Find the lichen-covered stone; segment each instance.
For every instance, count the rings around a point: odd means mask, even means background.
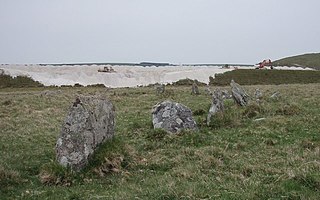
[[[170,133],[175,133],[180,131],[184,129],[189,129],[193,130],[197,129],[197,125],[192,116],[192,111],[188,108],[182,104],[170,101],[165,101],[160,103],[159,103],[153,107],[152,115],[154,128],[160,128]]]
[[[213,116],[218,112],[223,112],[224,110],[223,93],[224,92],[219,89],[217,89],[213,92],[212,97],[212,101],[211,106],[208,113],[207,118],[207,125],[209,125],[211,121],[212,116]]]
[[[241,106],[246,106],[248,104],[249,100],[249,96],[243,88],[233,80],[232,80],[230,84],[232,91],[232,96],[236,103]]]
[[[195,81],[192,85],[192,94],[195,95],[199,95],[200,94],[198,86]]]
[[[92,97],[81,97],[76,99],[72,106],[71,106],[62,126],[61,134],[57,140],[56,147],[56,158],[59,163],[64,166],[69,166],[74,170],[78,171],[85,167],[88,162],[89,157],[93,154],[98,145],[113,137],[114,133],[115,117],[115,109],[111,102],[105,99],[101,99]]]
[[[159,95],[164,93],[165,91],[165,85],[163,84],[159,84],[155,86],[156,94]]]
[[[258,87],[255,91],[254,95],[256,99],[256,100],[260,100],[263,96],[263,95],[260,89]]]

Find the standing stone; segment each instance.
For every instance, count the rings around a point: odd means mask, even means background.
[[[232,91],[232,96],[236,103],[241,106],[246,106],[248,104],[249,100],[249,96],[243,88],[238,84],[232,80],[230,84]]]
[[[262,99],[263,95],[260,89],[258,87],[255,91],[254,95],[257,103],[260,103],[261,99]]]
[[[224,110],[223,96],[223,92],[219,89],[218,89],[214,91],[212,97],[212,103],[210,108],[209,111],[207,118],[207,123],[208,127],[211,121],[211,117],[217,113],[218,112],[223,112]]]
[[[213,93],[210,88],[209,83],[208,85],[206,85],[205,91],[208,93],[206,94],[213,95]]]
[[[192,116],[192,112],[190,109],[183,105],[179,103],[168,101],[164,101],[160,103],[159,103],[153,107],[152,113],[153,123],[154,129],[160,128],[170,133],[175,133],[180,131],[184,129],[189,129],[193,130],[197,129],[197,125]]]
[[[158,84],[160,85],[156,85],[155,87],[157,95],[162,94],[165,92],[165,85],[163,84]]]
[[[200,94],[198,86],[195,81],[192,85],[192,94],[197,95],[199,95]]]
[[[261,99],[263,95],[260,89],[258,87],[255,91],[254,95],[256,99]]]
[[[56,144],[56,158],[59,163],[64,166],[69,166],[74,170],[78,171],[84,168],[88,164],[88,159],[94,152],[98,145],[113,137],[114,133],[115,117],[115,110],[113,105],[109,100],[90,97],[81,97],[76,99],[72,106],[71,106],[67,115],[63,123],[61,133]]]

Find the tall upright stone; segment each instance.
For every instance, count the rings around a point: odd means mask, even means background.
[[[211,120],[211,118],[218,112],[224,112],[223,93],[220,89],[215,89],[212,95],[212,101],[211,106],[208,113],[207,118],[207,124],[209,127]]]
[[[89,157],[92,155],[98,146],[107,140],[113,137],[114,133],[115,119],[115,110],[113,105],[109,100],[91,97],[78,97],[69,109],[69,111],[63,123],[61,133],[56,144],[56,158],[59,163],[64,166],[69,166],[74,170],[78,171],[82,169],[87,165]]]
[[[192,85],[192,94],[195,95],[199,95],[200,94],[198,86],[194,80],[194,83]]]
[[[232,96],[234,100],[238,105],[242,106],[246,106],[248,104],[249,100],[249,96],[243,88],[237,83],[233,80],[231,80],[230,87],[231,85],[232,92]]]
[[[263,94],[259,88],[257,88],[254,93],[255,98],[257,103],[260,103],[263,97]]]

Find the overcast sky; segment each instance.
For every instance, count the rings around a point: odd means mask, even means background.
[[[320,52],[320,0],[0,0],[0,63],[62,63],[85,62],[135,62],[146,61],[180,63],[256,63],[264,58],[278,59],[283,57],[312,52]]]

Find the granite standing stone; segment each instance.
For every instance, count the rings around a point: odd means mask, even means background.
[[[243,88],[233,80],[232,80],[230,84],[232,91],[232,96],[236,103],[241,106],[246,106],[248,104],[249,100],[249,96]]]
[[[192,94],[197,95],[199,95],[200,94],[198,86],[195,81],[192,85]]]
[[[69,109],[69,111],[63,123],[61,133],[56,144],[56,158],[59,163],[64,166],[69,166],[74,170],[79,171],[87,165],[89,158],[100,144],[113,137],[114,133],[115,119],[115,110],[113,105],[109,100],[90,97],[81,97],[76,99],[72,106]]]
[[[213,93],[212,97],[212,101],[207,118],[207,125],[209,126],[211,121],[211,117],[215,115],[218,112],[223,112],[224,110],[223,96],[223,92],[219,89],[216,89]]]

